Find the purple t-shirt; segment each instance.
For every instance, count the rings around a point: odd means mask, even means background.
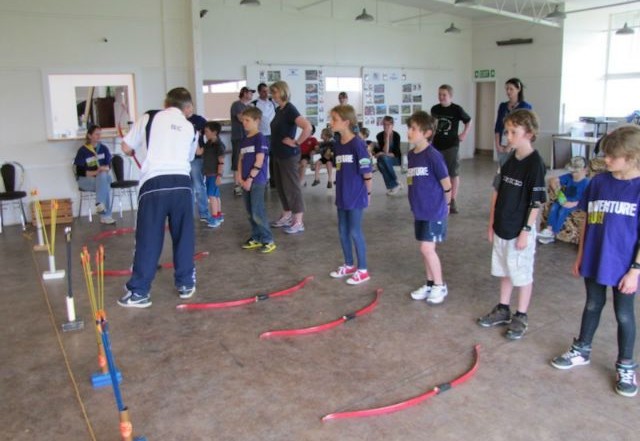
[[[444,191],[440,181],[449,176],[445,161],[441,153],[431,145],[417,154],[413,149],[408,152],[408,166],[407,175],[408,195],[410,206],[416,220],[427,221],[440,221],[447,218],[447,204]]]
[[[371,164],[371,160],[367,150],[365,142],[360,137],[356,136],[346,144],[336,142],[334,150],[334,158],[336,170],[336,205],[339,209],[348,210],[360,208],[366,208],[368,205],[368,194],[363,175],[372,171]]]
[[[640,178],[629,180],[620,180],[615,178],[609,173],[602,173],[593,178],[587,188],[577,208],[587,211],[587,220],[580,273],[583,277],[595,278],[599,284],[610,286],[616,286],[628,271],[635,258],[640,226],[640,218],[638,212],[640,201]]]
[[[268,153],[269,151],[266,139],[262,133],[257,133],[256,135],[242,139],[240,146],[240,152],[242,156],[241,172],[243,180],[247,178],[256,161],[256,155],[259,153],[264,153],[264,160],[261,168],[258,174],[253,179],[253,184],[265,184],[267,181],[268,159],[269,161]]]

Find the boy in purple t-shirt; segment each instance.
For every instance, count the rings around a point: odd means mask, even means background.
[[[248,107],[243,111],[241,116],[243,128],[246,132],[246,136],[240,144],[239,170],[236,171],[236,180],[242,188],[246,208],[249,215],[249,219],[252,229],[251,237],[242,245],[243,249],[259,249],[262,254],[270,253],[276,249],[266,214],[264,199],[267,180],[268,160],[269,147],[265,137],[258,129],[263,114],[258,107]]]
[[[636,330],[634,310],[634,301],[640,274],[640,215],[638,209],[640,205],[640,128],[636,126],[622,126],[606,136],[601,143],[608,172],[597,175],[591,180],[578,207],[587,212],[586,222],[582,230],[577,256],[573,269],[574,276],[584,276],[587,297],[583,312],[580,333],[567,352],[553,359],[550,364],[559,369],[568,369],[577,366],[589,364],[593,338],[597,329],[606,298],[607,287],[612,287],[614,309],[617,322],[618,355],[616,363],[617,375],[615,389],[621,396],[634,397],[638,391],[635,371],[637,366],[633,358]]]
[[[355,285],[368,281],[370,277],[367,269],[365,240],[361,226],[364,209],[368,206],[371,194],[371,161],[364,141],[354,133],[357,123],[356,113],[353,107],[349,105],[338,105],[331,110],[330,121],[332,130],[340,134],[340,140],[335,144],[334,157],[336,169],[336,201],[340,241],[345,259],[345,263],[336,270],[331,272],[330,277],[339,278],[350,276],[347,280],[348,284]],[[357,270],[354,264],[352,246],[352,240],[355,248],[358,261]]]
[[[415,147],[408,152],[408,169],[407,174],[408,196],[414,219],[415,237],[420,243],[420,249],[424,262],[426,274],[426,284],[411,293],[411,297],[415,300],[425,300],[431,304],[441,304],[447,295],[447,285],[443,282],[442,270],[440,260],[436,252],[436,244],[443,241],[446,237],[449,208],[451,201],[451,183],[445,161],[441,153],[434,148],[430,143],[436,128],[437,120],[426,112],[418,111],[413,114],[407,122],[408,128],[408,140]]]

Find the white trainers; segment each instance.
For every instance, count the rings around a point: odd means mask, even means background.
[[[431,288],[429,296],[426,298],[426,302],[430,304],[441,304],[444,300],[444,299],[448,294],[447,284],[439,285],[434,284]]]
[[[354,266],[349,266],[345,264],[341,266],[335,271],[330,272],[330,277],[335,278],[341,278],[350,275],[354,274],[357,270]]]
[[[369,281],[370,277],[367,270],[357,270],[353,275],[353,276],[346,280],[346,283],[352,285],[357,285],[364,282]]]
[[[96,203],[95,206],[96,212],[97,214],[101,214],[105,212],[106,210],[106,208],[104,204],[102,203]]]
[[[291,225],[293,219],[292,215],[288,215],[290,216],[284,216],[279,219],[276,221],[271,223],[270,226],[276,228],[287,227]]]
[[[431,286],[426,285],[422,285],[421,287],[414,291],[410,294],[412,299],[417,300],[424,300],[428,297],[429,297],[431,290]]]
[[[554,235],[551,229],[547,228],[545,228],[537,234],[538,237],[543,238],[550,238],[554,237]]]
[[[113,225],[117,222],[111,217],[102,217],[100,220],[101,225],[102,224],[109,225]]]
[[[399,193],[402,189],[402,185],[400,184],[397,185],[397,186],[387,191],[387,194],[390,195],[395,195]]]

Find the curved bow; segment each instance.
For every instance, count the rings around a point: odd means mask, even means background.
[[[265,332],[260,335],[261,340],[262,339],[277,337],[284,337],[310,334],[324,331],[338,326],[348,321],[371,312],[377,305],[379,301],[379,298],[383,291],[382,288],[377,288],[375,295],[375,299],[370,303],[364,307],[352,313],[344,315],[337,319],[330,322],[310,327],[294,329],[276,330]]]
[[[398,403],[386,406],[376,408],[353,411],[339,412],[326,415],[322,419],[323,422],[328,420],[353,418],[382,415],[400,411],[418,404],[434,396],[442,393],[458,385],[463,383],[472,377],[477,370],[479,363],[479,351],[480,345],[474,345],[475,360],[473,366],[464,374],[450,382],[439,385],[430,390],[425,393]]]
[[[289,288],[279,291],[265,294],[261,294],[237,300],[225,301],[221,302],[201,303],[180,304],[176,306],[177,309],[186,311],[210,309],[220,309],[241,306],[273,298],[287,295],[299,290],[303,287],[315,277],[311,275],[306,277],[299,283]]]

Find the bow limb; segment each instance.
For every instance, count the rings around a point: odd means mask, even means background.
[[[306,335],[320,332],[337,327],[345,322],[368,313],[372,311],[377,305],[381,294],[383,290],[380,288],[376,290],[376,296],[374,300],[364,307],[352,313],[344,315],[337,319],[326,323],[304,328],[278,330],[268,331],[261,334],[259,338],[264,339],[276,337],[284,337],[302,335]]]
[[[297,284],[289,288],[271,293],[265,294],[261,294],[241,299],[221,302],[199,303],[180,304],[176,306],[177,309],[187,311],[193,310],[216,309],[230,308],[254,303],[274,297],[284,296],[299,290],[306,285],[309,281],[313,280],[314,276],[308,276]]]
[[[470,379],[476,373],[479,363],[479,351],[480,345],[475,345],[474,349],[475,357],[473,366],[465,373],[450,382],[441,384],[422,394],[404,401],[390,405],[381,407],[354,411],[339,412],[326,415],[321,419],[324,421],[339,419],[344,419],[373,416],[388,414],[396,412],[416,405],[434,396],[442,393],[453,387],[461,384]]]

